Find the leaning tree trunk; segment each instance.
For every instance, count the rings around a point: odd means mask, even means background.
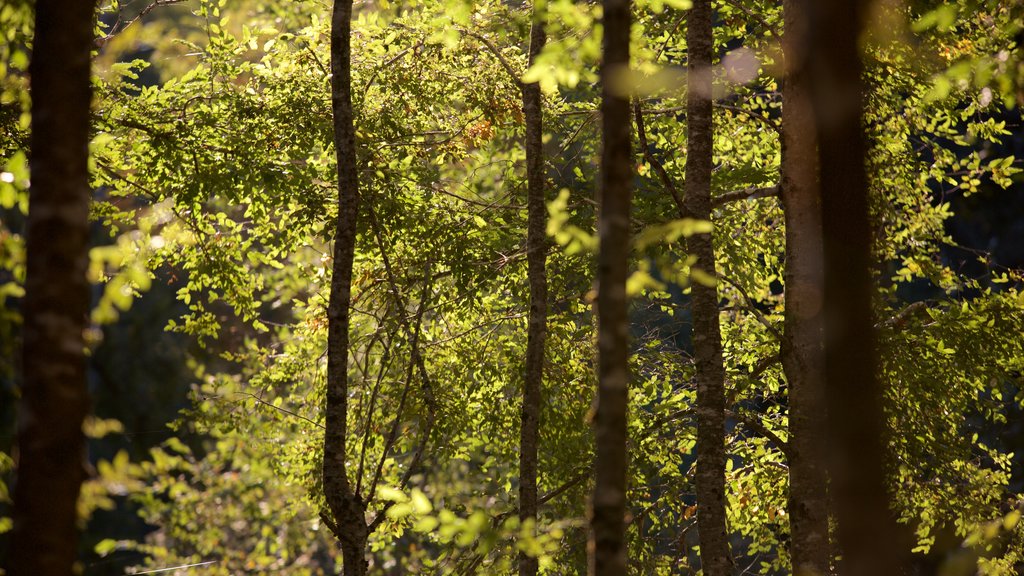
[[[520,457],[519,515],[522,522],[530,521],[536,523],[538,511],[538,451],[545,341],[547,328],[547,290],[546,267],[547,241],[546,235],[547,213],[545,198],[545,166],[543,154],[543,117],[540,85],[536,83],[522,84],[522,96],[526,127],[525,143],[528,192],[527,259],[530,294],[530,307],[521,416]],[[546,40],[541,10],[535,2],[529,49],[529,65],[533,63],[542,50]],[[536,576],[538,569],[538,559],[521,551],[518,558],[520,576]]]
[[[628,301],[625,289],[629,251],[631,188],[633,173],[630,136],[630,114],[627,87],[620,85],[621,72],[629,67],[629,52],[631,17],[629,0],[603,0],[603,61],[601,67],[602,101],[602,144],[599,189],[599,246],[597,279],[598,351],[598,391],[595,419],[596,444],[595,485],[591,509],[591,548],[590,571],[593,576],[620,576],[626,574],[627,557],[624,516],[626,511],[628,374]]]
[[[799,0],[784,0],[784,36],[782,41],[786,67],[782,88],[782,131],[781,196],[784,210],[786,246],[785,287],[785,325],[782,362],[788,386],[791,457],[789,463],[790,490],[788,509],[790,518],[792,566],[795,576],[820,576],[829,572],[828,504],[824,439],[824,386],[821,314],[823,288],[821,212],[817,173],[817,154],[813,112],[803,67],[808,31],[808,20]]]
[[[85,0],[37,0],[35,34],[30,71],[32,100],[30,209],[27,222],[27,266],[24,307],[23,394],[19,410],[17,462],[9,572],[12,576],[63,576],[72,573],[77,554],[77,502],[84,477],[85,443],[82,425],[91,405],[87,389],[83,334],[90,304],[87,279],[90,188],[88,178],[89,107],[91,98],[90,65],[95,2]]]
[[[841,572],[848,576],[897,574],[896,529],[888,504],[884,468],[884,418],[872,313],[871,235],[866,168],[866,142],[862,121],[863,91],[859,41],[868,2],[861,0],[820,0],[806,4],[811,12],[810,84],[813,91],[819,150],[825,266],[824,292],[826,393],[833,461],[831,484],[837,509],[838,539],[842,555]]]
[[[733,572],[726,525],[725,476],[725,402],[724,385],[725,375],[722,354],[717,288],[694,281],[691,286],[694,352],[697,374],[697,446],[696,483],[700,553],[703,573],[708,576],[728,576]],[[710,0],[695,0],[688,16],[688,83],[687,106],[688,138],[685,177],[684,210],[689,217],[710,222],[711,215],[711,179],[713,144],[712,99],[712,13]],[[688,238],[689,253],[696,257],[695,267],[713,277],[716,272],[712,235],[705,232]]]
[[[369,530],[366,519],[366,504],[352,488],[346,469],[346,442],[348,402],[348,371],[351,283],[354,258],[359,200],[354,121],[351,97],[351,53],[350,49],[352,0],[335,0],[332,18],[331,41],[332,99],[334,141],[337,158],[338,212],[334,237],[333,265],[328,313],[328,354],[322,484],[330,515],[327,523],[341,543],[343,555],[343,567],[345,576],[363,576],[367,570],[365,552]]]

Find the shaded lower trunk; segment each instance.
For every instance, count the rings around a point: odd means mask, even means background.
[[[829,537],[827,481],[824,442],[824,385],[821,312],[823,289],[821,210],[817,176],[817,151],[814,130],[814,117],[803,68],[808,22],[799,0],[784,0],[784,48],[786,70],[782,91],[783,112],[781,130],[782,137],[781,196],[785,217],[786,256],[785,261],[785,324],[782,363],[788,385],[791,458],[789,462],[790,491],[788,509],[790,521],[792,567],[797,576],[827,575],[829,569]]]
[[[545,164],[543,154],[543,122],[542,99],[539,83],[522,84],[522,96],[526,128],[525,143],[528,192],[527,258],[530,295],[530,306],[521,417],[520,456],[519,516],[522,522],[536,522],[538,510],[537,494],[539,427],[542,399],[542,390],[545,341],[547,328],[547,290],[546,267],[547,239],[546,233],[547,211],[545,200]],[[529,64],[533,63],[545,44],[543,18],[539,8],[535,5],[529,46]],[[518,559],[520,576],[535,576],[538,571],[538,559],[520,551]]]
[[[350,542],[342,541],[343,576],[365,576],[368,571],[368,563],[366,559],[366,551],[367,541],[365,537],[361,540]]]
[[[825,265],[824,294],[826,392],[832,457],[831,483],[838,519],[838,539],[842,560],[839,571],[848,576],[898,574],[895,522],[889,508],[884,462],[884,418],[872,310],[873,287],[868,189],[865,167],[867,145],[862,123],[863,89],[859,41],[869,3],[863,1],[823,0],[807,3],[812,18],[809,78],[813,93],[818,138]]]
[[[621,71],[628,68],[631,18],[629,0],[603,0],[603,59],[601,68],[602,88],[602,144],[599,189],[599,246],[597,280],[598,350],[598,392],[594,422],[596,439],[595,484],[590,513],[590,573],[595,576],[620,576],[626,574],[627,556],[625,529],[626,493],[628,459],[626,450],[628,398],[628,301],[625,287],[628,270],[631,192],[633,173],[630,136],[630,114],[627,88],[616,84]]]
[[[691,286],[694,354],[697,374],[697,442],[696,487],[700,552],[703,573],[707,576],[727,576],[733,572],[726,523],[725,478],[725,395],[724,390],[725,372],[723,367],[717,288],[694,282]],[[711,180],[713,144],[712,99],[712,12],[710,0],[695,0],[688,16],[688,85],[687,106],[688,134],[684,210],[688,217],[707,221],[711,219]],[[687,242],[689,254],[696,257],[695,267],[712,276],[716,273],[712,234],[706,233],[691,236]]]
[[[332,100],[334,143],[337,157],[338,211],[334,236],[333,266],[328,311],[328,337],[325,424],[322,473],[322,484],[329,513],[328,525],[342,545],[345,576],[361,576],[366,573],[365,551],[368,534],[365,502],[352,488],[346,469],[346,442],[348,407],[348,370],[351,285],[359,206],[359,197],[353,110],[351,100],[351,71],[350,52],[352,0],[336,0],[333,7],[331,39]]]
[[[91,99],[90,62],[95,4],[86,0],[38,0],[30,77],[32,98],[30,207],[26,231],[26,278],[23,311],[22,398],[18,411],[17,470],[15,484],[9,574],[13,576],[64,576],[71,573],[78,554],[77,503],[85,472],[85,438],[81,427],[91,405],[87,389],[84,332],[89,308],[89,287],[87,281],[90,189],[88,179],[89,104]]]

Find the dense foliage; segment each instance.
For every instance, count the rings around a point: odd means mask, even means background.
[[[94,467],[79,506],[87,528],[84,573],[113,574],[195,564],[194,574],[336,574],[342,556],[325,522],[321,468],[330,273],[337,200],[330,83],[329,7],[319,1],[160,1],[102,5],[96,33],[91,154],[94,303],[89,334],[96,416],[87,427]],[[539,557],[542,574],[581,574],[586,572],[586,506],[594,454],[589,421],[596,382],[594,276],[601,12],[594,3],[550,0],[541,4],[549,41],[533,67],[526,67],[532,6],[484,0],[379,1],[357,5],[352,34],[352,78],[361,202],[352,288],[348,434],[349,478],[368,499],[371,574],[511,574],[518,550]],[[888,425],[889,491],[920,570],[1016,575],[1024,564],[1024,474],[1019,427],[1024,399],[1024,258],[961,241],[952,231],[976,198],[994,212],[1020,192],[1021,117],[1013,107],[1024,99],[1023,11],[1014,3],[961,0],[957,2],[878,2],[863,42],[868,92],[865,113],[878,293],[874,302]],[[628,529],[631,574],[683,574],[697,571],[695,378],[689,293],[692,283],[718,287],[727,399],[727,512],[734,565],[754,574],[789,571],[787,384],[782,370],[785,246],[779,185],[782,4],[744,0],[714,1],[715,91],[711,223],[684,218],[677,204],[687,158],[685,0],[639,0],[633,6],[632,71],[624,77],[635,112],[631,274]],[[0,168],[0,471],[10,471],[24,259],[21,227],[28,208],[30,2],[0,5]],[[548,312],[540,434],[538,527],[520,525],[517,510],[519,416],[528,316],[523,80],[542,83],[548,201]],[[694,266],[686,239],[713,226],[717,279]]]

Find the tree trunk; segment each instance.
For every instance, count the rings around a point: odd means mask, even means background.
[[[621,576],[626,574],[627,558],[624,515],[626,510],[628,374],[628,302],[625,288],[630,248],[630,210],[633,169],[631,153],[628,87],[617,84],[616,77],[629,66],[629,52],[631,17],[629,0],[603,0],[603,60],[601,68],[602,88],[602,144],[599,189],[599,246],[597,280],[598,348],[598,391],[595,419],[596,444],[595,485],[591,510],[590,573],[595,576]]]
[[[884,469],[884,420],[872,313],[871,237],[867,178],[865,170],[866,146],[862,122],[862,67],[858,45],[868,2],[851,0],[821,0],[807,3],[812,15],[811,81],[818,134],[825,264],[824,295],[826,391],[832,458],[832,482],[838,517],[838,541],[842,555],[841,572],[848,576],[898,574],[895,524],[889,508]]]
[[[368,534],[365,502],[352,488],[346,469],[346,450],[349,340],[351,285],[359,204],[358,179],[353,110],[351,102],[351,74],[350,51],[352,0],[336,0],[333,8],[331,38],[332,99],[334,142],[337,158],[338,198],[338,214],[334,239],[333,267],[328,312],[328,355],[322,481],[325,498],[331,515],[329,525],[342,546],[345,576],[363,576],[367,569],[365,551]]]
[[[824,440],[824,385],[821,314],[823,291],[821,212],[817,175],[817,154],[813,112],[803,69],[808,30],[808,20],[799,0],[785,0],[783,47],[786,69],[782,90],[782,130],[781,196],[784,209],[786,242],[785,291],[785,340],[783,344],[782,363],[788,385],[791,457],[789,463],[790,490],[788,510],[790,518],[792,566],[795,576],[814,576],[827,574],[829,570],[828,505]]]
[[[85,442],[82,425],[91,405],[87,389],[83,334],[89,309],[89,287],[87,281],[90,191],[88,177],[89,110],[91,98],[90,65],[95,3],[84,0],[37,0],[35,35],[30,71],[32,103],[30,212],[27,221],[27,266],[24,303],[23,394],[19,412],[17,460],[9,575],[16,576],[64,576],[71,573],[78,554],[77,503],[84,474]]]
[[[697,445],[696,484],[701,565],[706,576],[726,576],[733,573],[726,524],[725,480],[724,371],[720,330],[717,288],[694,282],[691,286],[694,352],[697,372]],[[687,106],[688,132],[684,209],[689,217],[709,221],[711,217],[711,197],[710,193],[713,145],[712,98],[712,13],[710,0],[695,0],[688,16],[688,83]],[[696,234],[688,239],[689,253],[696,257],[695,267],[712,276],[716,273],[712,234]]]
[[[546,267],[547,240],[546,236],[547,214],[545,199],[545,164],[543,154],[543,117],[541,91],[538,83],[522,84],[522,95],[526,127],[525,142],[528,195],[527,258],[530,293],[530,309],[521,418],[520,457],[519,515],[522,522],[537,521],[538,445],[545,343],[547,327],[547,290]],[[541,10],[534,4],[528,61],[531,65],[542,50],[546,40]],[[519,552],[519,576],[536,576],[538,569],[538,558]]]

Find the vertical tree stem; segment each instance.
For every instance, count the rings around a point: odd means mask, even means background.
[[[694,282],[691,287],[694,351],[697,374],[697,445],[696,484],[701,564],[705,576],[727,576],[733,574],[726,524],[725,477],[724,372],[718,303],[717,288]],[[689,217],[702,220],[711,220],[711,179],[713,144],[712,99],[712,12],[710,0],[695,0],[688,16],[687,44],[688,48],[688,85],[687,104],[688,136],[684,208]],[[695,267],[712,276],[716,273],[712,234],[696,234],[688,239],[689,253],[696,257]]]
[[[519,494],[520,504],[519,515],[522,522],[536,522],[538,509],[537,496],[539,428],[542,399],[543,372],[547,326],[547,290],[546,267],[547,241],[546,235],[547,211],[545,200],[545,164],[543,154],[543,121],[542,98],[539,83],[521,84],[525,123],[526,168],[528,189],[527,258],[530,306],[521,417],[519,470],[520,476]],[[546,40],[540,0],[534,2],[528,60],[531,66],[543,48]],[[536,576],[538,569],[538,559],[521,551],[518,558],[520,576]]]
[[[328,311],[328,355],[324,447],[322,480],[325,497],[343,553],[344,571],[345,576],[363,576],[366,572],[365,548],[369,532],[366,521],[366,506],[361,496],[353,491],[346,472],[346,442],[348,399],[348,369],[351,285],[355,248],[359,198],[354,119],[351,97],[351,55],[350,51],[352,0],[335,0],[332,17],[331,42],[332,98],[334,141],[337,158],[338,197],[338,214],[334,238],[333,266]]]
[[[95,3],[87,0],[37,0],[35,34],[30,72],[32,101],[30,210],[27,221],[27,266],[24,303],[23,394],[19,412],[17,464],[9,574],[13,576],[63,576],[71,573],[78,554],[77,502],[84,477],[85,443],[82,425],[91,405],[87,389],[83,334],[89,309],[89,289],[87,280],[90,194],[88,171],[89,110],[91,98],[90,65]]]
[[[871,242],[865,136],[862,124],[863,91],[859,42],[868,2],[860,0],[821,0],[808,3],[812,16],[811,80],[818,134],[825,264],[825,361],[827,405],[833,458],[832,479],[838,518],[838,540],[843,558],[841,572],[850,576],[896,574],[895,524],[889,510],[884,471],[884,424],[872,308]]]
[[[790,519],[792,565],[795,576],[821,576],[829,572],[829,541],[828,506],[824,441],[824,385],[821,312],[823,294],[822,243],[820,199],[817,177],[817,154],[813,112],[803,66],[808,34],[808,17],[799,0],[784,0],[784,35],[782,40],[786,69],[782,87],[783,112],[781,126],[782,145],[781,192],[785,221],[785,327],[782,362],[788,386],[791,455],[789,465],[790,489],[788,509]]]
[[[595,419],[596,444],[595,485],[591,508],[590,572],[595,576],[620,576],[626,574],[627,556],[625,533],[626,487],[628,458],[626,453],[628,393],[628,302],[625,287],[630,246],[629,225],[633,172],[630,135],[629,87],[621,85],[624,71],[628,70],[631,16],[629,0],[603,0],[603,61],[601,67],[602,101],[602,143],[599,188],[599,246],[597,280],[598,350],[598,390]]]

